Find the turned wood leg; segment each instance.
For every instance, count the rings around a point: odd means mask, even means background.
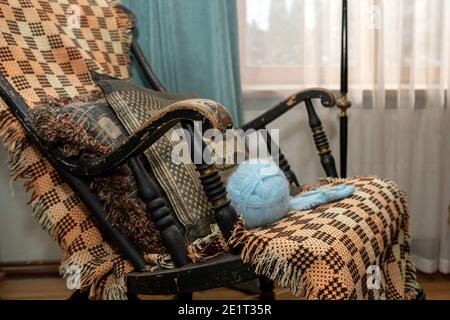
[[[156,184],[146,171],[140,161],[136,157],[129,160],[129,166],[135,179],[139,195],[146,205],[147,213],[154,223],[156,228],[160,233],[161,238],[168,250],[176,266],[180,267],[189,263],[190,261],[186,248],[186,240],[182,231],[177,224],[175,219],[165,200],[160,193]]]
[[[208,200],[215,212],[215,218],[217,223],[225,238],[228,239],[231,235],[234,229],[234,225],[238,219],[237,214],[234,209],[230,204],[230,200],[228,198],[226,189],[216,168],[211,164],[201,163],[203,164],[195,164],[197,172],[199,173],[204,192]],[[191,143],[190,148],[191,158],[194,163],[196,153],[203,155],[203,152],[207,147],[203,140],[199,141],[195,141],[194,128],[193,124],[188,122],[183,122],[182,127],[191,135]]]
[[[231,236],[235,223],[237,220],[237,214],[234,209],[230,204],[230,201],[227,196],[227,192],[225,187],[218,172],[213,165],[196,165],[196,168],[199,173],[204,192],[208,200],[215,212],[215,219],[225,238],[227,239]]]
[[[271,136],[267,130],[267,134],[262,136],[265,138],[266,142],[267,148],[272,157],[274,157],[277,161],[276,157],[278,157],[278,165],[280,168],[284,173],[289,182],[290,183],[298,187],[300,186],[299,182],[296,175],[291,169],[291,167],[288,161],[277,144],[273,141]]]
[[[334,159],[334,157],[332,156],[327,137],[324,131],[323,132],[322,124],[316,113],[313,104],[308,98],[305,102],[308,114],[309,122],[310,127],[313,134],[313,138],[318,152],[321,160],[321,163],[328,177],[338,177]]]

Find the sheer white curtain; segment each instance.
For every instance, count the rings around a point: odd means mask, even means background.
[[[417,268],[422,271],[450,273],[450,112],[449,108],[450,58],[450,0],[349,0],[349,84],[352,107],[349,111],[349,175],[375,174],[396,181],[407,194],[410,207],[413,253]],[[341,0],[247,0],[240,5],[241,70],[247,118],[261,112],[258,105],[269,106],[266,102],[305,87],[320,86],[335,90],[339,90]],[[298,173],[308,182],[323,175],[319,167],[305,162],[316,160],[312,147],[298,148],[299,143],[309,144],[303,136],[307,135],[306,122],[299,112],[298,119],[284,118],[275,124],[281,129],[288,123],[288,135],[281,134],[282,146],[287,147],[289,158]],[[338,147],[338,111],[320,110],[319,114],[329,132],[334,150]],[[291,135],[299,132],[303,137],[292,139]]]

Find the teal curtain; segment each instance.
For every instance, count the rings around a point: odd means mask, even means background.
[[[227,107],[232,114],[235,126],[241,124],[242,117],[241,108],[241,90],[239,64],[237,12],[236,0],[122,0],[122,4],[131,10],[137,18],[137,35],[138,41],[158,78],[169,91],[182,92],[194,92],[201,97],[215,100]],[[133,77],[139,83],[144,84],[143,77],[133,65]]]

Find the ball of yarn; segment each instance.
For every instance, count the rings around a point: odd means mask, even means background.
[[[274,222],[282,218],[288,214],[289,210],[289,187],[288,182],[283,172],[272,160],[266,159],[255,159],[243,162],[231,176],[228,181],[227,188],[231,203],[236,210],[244,218],[246,227],[253,228],[266,225]]]

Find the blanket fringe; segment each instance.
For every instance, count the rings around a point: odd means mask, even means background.
[[[127,292],[126,288],[125,277],[115,278],[115,283],[107,287],[103,290],[102,296],[102,300],[127,300]]]
[[[267,243],[258,238],[245,228],[243,219],[242,218],[236,223],[234,231],[229,240],[229,245],[235,247],[243,243],[245,244],[241,253],[242,260],[252,266],[257,274],[262,275],[276,282],[281,286],[285,288],[289,288],[294,295],[307,298],[312,293],[310,281],[302,274],[302,270],[294,265],[287,262],[274,255],[271,250],[267,247]]]
[[[39,199],[33,189],[33,176],[26,164],[25,158],[26,156],[24,151],[31,146],[29,141],[24,135],[23,131],[18,127],[15,119],[11,113],[7,110],[1,110],[0,113],[0,137],[9,154],[8,162],[12,181],[20,179],[25,179],[23,184],[25,192],[32,191],[31,198],[28,203],[31,207],[33,216],[35,216],[41,226],[52,235],[52,224],[46,211],[43,199]]]
[[[187,246],[188,255],[194,263],[205,261],[211,259],[220,255],[228,252],[229,250],[227,243],[218,225],[216,224],[210,225],[211,232],[207,236],[198,239],[194,241]]]
[[[7,109],[2,109],[2,105],[3,101],[0,100],[0,138],[9,155],[8,162],[11,176],[13,181],[20,179],[24,180],[23,184],[25,191],[32,191],[31,197],[28,203],[32,209],[32,214],[37,220],[40,225],[55,239],[59,241],[55,228],[49,217],[49,211],[45,204],[44,199],[38,197],[33,186],[34,177],[26,161],[26,149],[33,147],[30,142],[26,137],[23,130],[18,124],[12,113]],[[127,299],[126,292],[126,285],[124,277],[113,277],[113,281],[110,280],[107,287],[103,288],[103,292],[95,292],[95,283],[104,279],[85,266],[80,272],[80,281],[81,289],[91,289],[92,293],[90,297],[96,299]],[[67,282],[71,274],[71,267],[78,266],[76,259],[76,255],[61,257],[60,274]]]

